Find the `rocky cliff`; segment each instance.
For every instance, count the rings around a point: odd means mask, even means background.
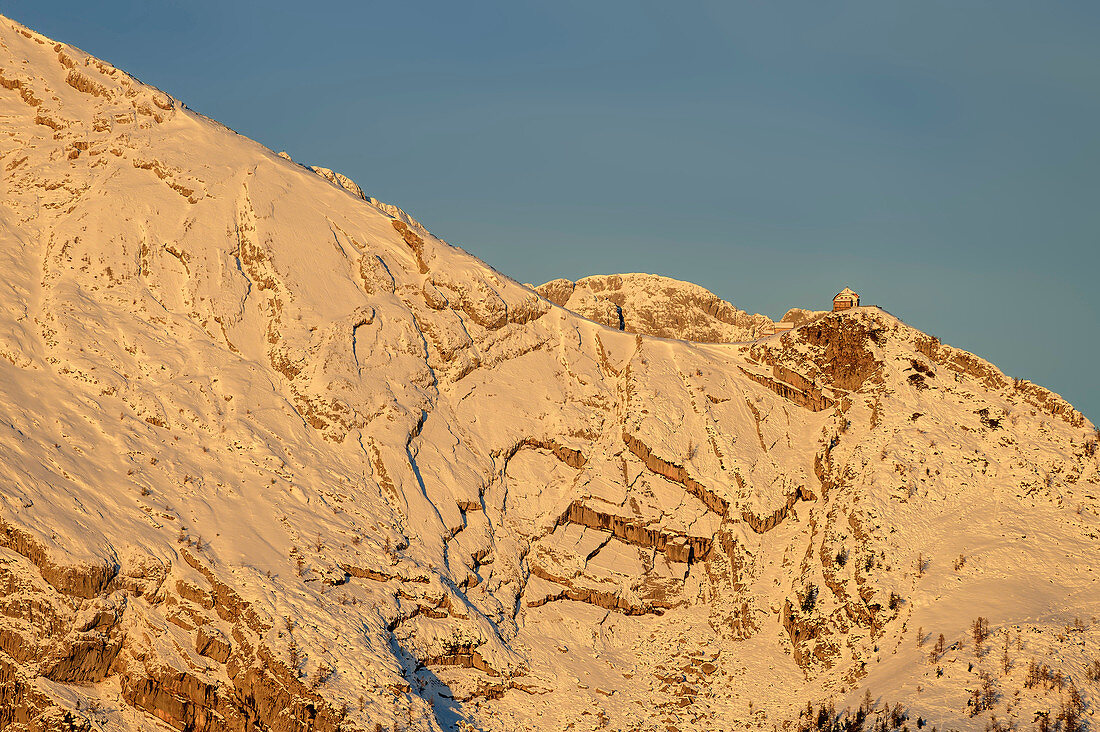
[[[591,276],[574,282],[564,279],[553,280],[537,287],[536,291],[548,300],[591,320],[628,333],[702,342],[731,342],[746,341],[771,333],[772,321],[763,315],[750,315],[698,285],[657,275],[635,273]]]
[[[912,726],[983,729],[991,715],[1029,725],[1036,714],[1096,704],[1100,598],[1096,577],[1100,478],[1095,427],[1061,398],[870,308],[817,316],[789,333],[744,343],[681,340],[747,341],[767,319],[731,312],[688,286],[650,278],[584,284],[592,292],[623,292],[621,324],[587,315],[564,285],[532,291],[435,237],[412,220],[247,140],[103,62],[0,18],[0,436],[0,728],[16,730],[724,729],[794,721],[809,701],[848,707],[903,703]],[[970,625],[980,614],[995,634],[975,644]],[[628,312],[657,319],[625,331]]]

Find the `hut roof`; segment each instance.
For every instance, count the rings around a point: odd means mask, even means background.
[[[859,298],[858,294],[846,286],[844,289],[833,298],[834,300],[841,299],[852,299],[854,300]]]

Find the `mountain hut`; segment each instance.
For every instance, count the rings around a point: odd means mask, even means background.
[[[833,311],[836,312],[859,306],[860,302],[859,294],[846,287],[833,298]]]

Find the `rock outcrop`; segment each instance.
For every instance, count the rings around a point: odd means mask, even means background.
[[[596,322],[630,333],[693,341],[723,343],[745,341],[770,334],[773,322],[765,316],[747,314],[698,285],[652,274],[593,275],[574,282],[563,279],[553,280],[535,288],[540,295],[557,304]]]

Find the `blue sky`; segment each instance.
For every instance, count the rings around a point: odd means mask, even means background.
[[[1011,376],[1025,377],[1058,391],[1094,419],[1100,418],[1100,286],[1100,3],[927,1],[435,3],[312,2],[96,2],[0,0],[0,12],[105,59],[275,150],[346,173],[377,198],[405,207],[435,232],[523,282],[637,270],[699,282],[744,309],[778,317],[790,306],[821,308],[845,284],[922,330],[990,359]]]

